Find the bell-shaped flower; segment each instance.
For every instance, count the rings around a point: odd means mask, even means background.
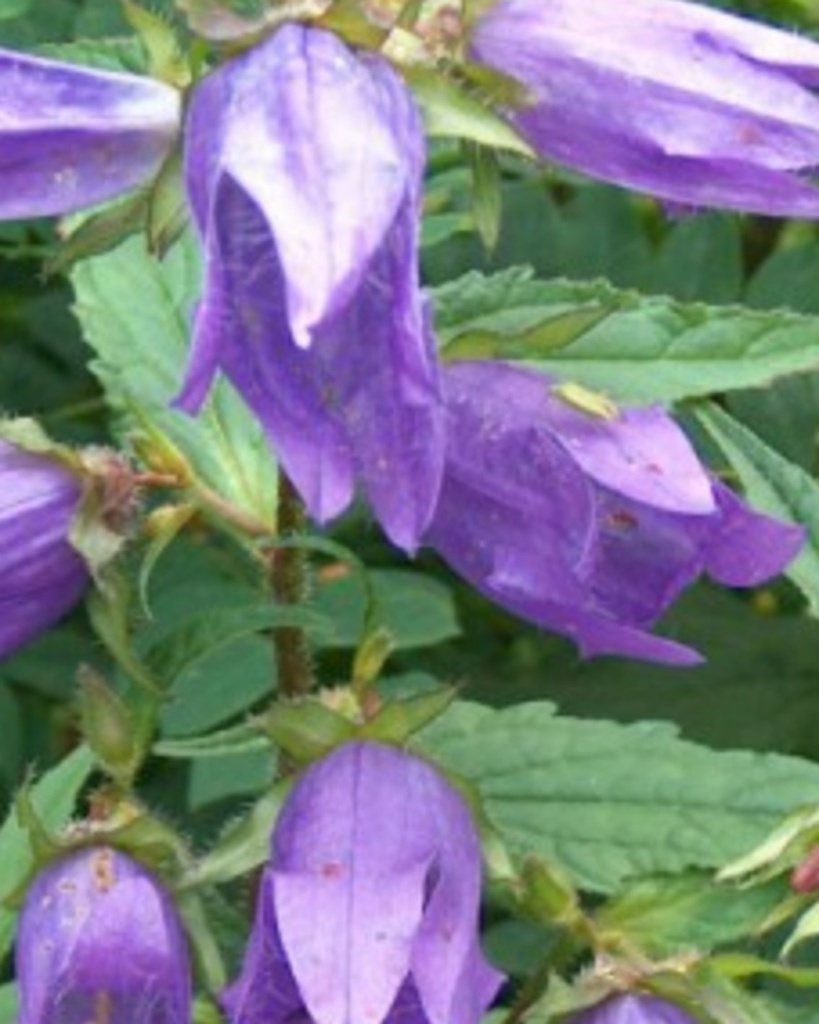
[[[819,217],[819,191],[809,180],[819,163],[819,45],[807,39],[693,3],[676,0],[623,0],[607,4],[592,0],[499,0],[478,22],[471,43],[471,57],[519,81],[526,91],[521,103],[507,110],[508,117],[539,155],[585,173],[677,204],[744,210],[779,216]]]
[[[92,847],[76,852],[48,867],[37,877],[26,898],[16,942],[16,960],[20,1002],[19,1024],[85,1024],[91,1022],[118,1024],[191,1024],[191,984],[187,947],[177,913],[168,894],[149,872],[129,857],[106,847]]]
[[[470,815],[459,794],[427,764],[394,748],[361,742],[345,745],[307,771],[289,797],[274,831],[271,860],[263,876],[254,928],[240,977],[222,998],[231,1024],[279,1024],[296,1021],[318,1024],[477,1024],[501,983],[501,976],[487,965],[479,949],[477,931],[481,876],[480,844]]]
[[[345,510],[360,480],[379,521],[395,544],[412,551],[432,514],[443,465],[443,409],[429,318],[418,282],[417,254],[424,148],[421,121],[409,91],[383,58],[353,52],[331,33],[290,23],[250,51],[219,68],[194,90],[187,127],[186,172],[189,196],[206,254],[204,293],[196,315],[192,358],[179,406],[193,413],[204,402],[217,370],[225,373],[262,423],[283,466],[315,518],[323,522]]]
[[[81,476],[53,459],[28,453],[4,441],[0,441],[0,658],[8,655],[65,615],[82,597],[90,581],[89,571],[84,560],[69,542],[69,533],[81,500],[83,487]]]
[[[755,586],[780,572],[801,549],[803,530],[756,513],[704,469],[681,431],[662,409],[655,407],[594,412],[567,401],[554,380],[535,372],[498,363],[466,362],[448,367],[445,378],[448,430],[447,462],[439,506],[425,541],[481,592],[520,616],[573,638],[585,655],[613,654],[679,664],[699,661],[695,651],[647,632],[678,594],[703,572],[728,586]]]
[[[179,130],[181,101],[178,91],[147,77],[107,72],[0,49],[0,219],[14,219],[63,213],[102,202],[148,181],[156,173],[170,149]]]
[[[571,1018],[569,1024],[696,1024],[693,1018],[679,1007],[655,996],[629,993],[615,996]]]

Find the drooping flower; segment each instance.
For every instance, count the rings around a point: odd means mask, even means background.
[[[240,977],[225,994],[223,1002],[232,1024],[280,1024],[294,1020],[316,1024],[477,1024],[499,986],[502,977],[485,963],[478,944],[477,925],[481,869],[479,842],[468,809],[456,791],[425,763],[394,748],[361,742],[345,745],[307,771],[290,796],[274,831],[271,860],[262,880],[255,924]]]
[[[77,1024],[94,1021],[122,1024],[191,1024],[190,970],[185,939],[171,899],[154,877],[130,857],[106,847],[93,847],[76,852],[41,872],[31,887],[21,916],[16,945],[16,959],[20,1001],[19,1024]]]
[[[179,128],[181,105],[179,92],[150,78],[95,70],[0,49],[0,219],[14,219],[63,213],[102,202],[148,181],[156,173],[172,145]]]
[[[693,1018],[679,1007],[660,998],[649,995],[628,993],[614,996],[572,1018],[570,1024],[695,1024]]]
[[[755,513],[733,492],[706,473],[678,426],[658,407],[622,410],[599,416],[565,402],[551,377],[497,363],[466,362],[449,366],[444,377],[449,431],[445,478],[435,518],[425,540],[459,573],[493,600],[529,620],[574,638],[585,655],[614,654],[678,664],[698,662],[696,651],[647,632],[678,594],[703,572],[728,586],[754,586],[778,573],[797,553],[803,541],[803,530]]]
[[[68,535],[82,496],[82,481],[79,475],[52,459],[28,453],[4,441],[0,441],[0,657],[5,657],[63,616],[82,598],[91,578],[83,557],[70,545]]]
[[[193,356],[179,406],[196,412],[220,369],[230,379],[261,421],[284,467],[315,518],[323,522],[346,509],[360,479],[376,515],[395,544],[412,551],[432,515],[443,464],[443,411],[429,318],[418,284],[417,253],[424,147],[421,121],[407,88],[382,58],[354,53],[330,33],[292,24],[205,79],[194,92],[187,129],[186,172],[189,195],[206,254],[204,293],[196,315]]]
[[[523,136],[544,157],[598,178],[678,204],[743,210],[779,216],[819,217],[819,190],[807,180],[819,163],[819,100],[814,91],[819,82],[819,46],[810,40],[682,0],[626,0],[606,5],[593,0],[500,0],[478,21],[471,43],[471,57],[520,81],[528,94],[520,106],[505,112]]]

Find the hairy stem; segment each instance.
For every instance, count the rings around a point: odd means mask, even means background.
[[[304,630],[297,627],[281,627],[273,631],[279,694],[291,698],[305,695],[312,689],[314,681],[310,650]],[[307,592],[307,555],[297,547],[273,547],[269,554],[269,577],[273,594],[280,605],[294,605],[303,601]],[[304,505],[289,479],[280,469],[278,497],[278,534],[282,539],[304,531],[306,520]]]

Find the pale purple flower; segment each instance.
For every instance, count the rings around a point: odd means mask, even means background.
[[[142,866],[124,854],[105,846],[82,849],[51,865],[37,877],[27,896],[16,939],[16,960],[20,1002],[18,1024],[85,1024],[92,1021],[116,1024],[191,1024],[191,981],[186,942],[173,903],[158,881]]]
[[[675,1005],[655,996],[629,993],[615,996],[570,1019],[569,1024],[696,1024],[695,1019]]]
[[[361,742],[345,745],[307,771],[290,795],[274,831],[271,860],[262,879],[254,928],[240,977],[223,996],[230,1024],[383,1024],[477,1024],[503,978],[486,963],[479,948],[477,931],[482,859],[476,830],[461,796],[426,763],[394,748]]]
[[[0,219],[12,219],[63,213],[98,203],[143,184],[156,173],[172,145],[179,129],[181,102],[179,92],[150,78],[101,71],[0,49]]]
[[[62,617],[82,598],[91,578],[86,564],[69,542],[68,535],[81,498],[82,482],[79,475],[53,459],[27,453],[4,441],[0,441],[0,658],[7,656]]]
[[[679,204],[736,209],[780,216],[819,217],[819,190],[807,180],[819,164],[819,99],[813,91],[819,84],[819,44],[697,4],[668,0],[620,0],[608,4],[592,0],[499,0],[478,22],[471,44],[471,57],[520,81],[528,94],[521,105],[507,111],[510,120],[540,155],[587,174]]]
[[[203,80],[193,95],[187,128],[186,171],[190,200],[206,253],[204,294],[195,319],[194,350],[180,406],[195,412],[205,399],[218,370],[224,372],[262,422],[282,464],[315,518],[323,522],[346,509],[360,480],[379,521],[395,544],[412,551],[432,514],[443,463],[443,414],[432,334],[418,281],[417,252],[424,150],[421,120],[406,86],[382,58],[354,53],[331,33],[292,24]]]
[[[616,654],[682,665],[700,660],[695,651],[647,632],[678,594],[703,572],[728,586],[755,586],[780,572],[801,549],[803,530],[758,514],[703,468],[682,432],[660,407],[618,410],[610,419],[572,406],[555,391],[555,380],[535,372],[498,363],[464,362],[447,368],[445,382],[449,434],[445,478],[436,515],[425,541],[481,592],[522,617],[575,639],[585,655]]]

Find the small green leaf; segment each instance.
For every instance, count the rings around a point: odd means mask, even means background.
[[[97,356],[92,366],[120,420],[124,433],[141,433],[147,429],[169,438],[191,464],[196,475],[216,492],[274,531],[276,520],[276,470],[272,454],[262,428],[226,380],[218,380],[204,409],[194,418],[171,409],[172,400],[181,390],[187,362],[192,311],[200,289],[201,259],[197,240],[188,233],[159,261],[148,252],[144,237],[134,236],[112,251],[83,261],[72,272],[77,314],[85,337]]]
[[[45,773],[31,789],[31,804],[40,821],[47,829],[56,830],[65,825],[74,811],[79,793],[92,771],[94,760],[90,750],[84,746],[77,749],[54,768]],[[22,829],[13,810],[0,829],[0,863],[3,867],[0,882],[0,959],[7,953],[12,943],[17,914],[3,902],[14,892],[34,867],[32,852],[26,832]]]
[[[89,666],[83,664],[78,671],[82,732],[89,746],[102,767],[116,779],[125,784],[130,782],[139,765],[140,755],[137,730],[131,712],[118,694],[114,692],[102,676]]]
[[[472,174],[472,206],[475,226],[487,251],[492,252],[497,244],[500,233],[502,210],[501,174],[497,156],[494,150],[472,144],[467,146],[467,154]]]
[[[331,633],[331,627],[324,617],[309,609],[297,606],[276,606],[268,603],[241,608],[210,610],[196,617],[155,645],[145,656],[146,666],[169,686],[182,674],[198,662],[223,647],[239,639],[275,628],[292,627],[303,629],[311,634],[325,637]]]
[[[596,916],[597,925],[602,932],[611,933],[651,955],[666,958],[686,949],[709,949],[743,939],[757,929],[780,901],[786,888],[784,884],[773,884],[763,887],[741,889],[715,883],[710,875],[689,873],[676,877],[664,876],[642,880],[628,887],[625,892],[603,906]]]
[[[257,800],[246,814],[229,826],[211,850],[184,873],[179,883],[182,888],[193,888],[203,885],[220,884],[245,875],[267,861],[270,855],[270,839],[274,825],[292,783],[288,780],[280,783]]]
[[[176,759],[188,759],[230,757],[269,749],[270,745],[269,740],[261,734],[259,724],[243,723],[210,734],[188,738],[163,740],[154,745],[153,751],[156,755]]]
[[[738,476],[749,502],[759,510],[775,517],[803,525],[807,532],[806,542],[799,557],[784,571],[802,591],[808,600],[811,613],[819,618],[819,484],[805,471],[782,457],[716,405],[701,404],[694,409],[697,418],[721,449]]]
[[[720,880],[738,880],[747,881],[765,879],[794,866],[798,857],[807,851],[799,846],[805,840],[809,846],[819,840],[819,808],[813,807],[791,814],[753,849],[720,869],[719,876]],[[796,847],[800,852],[794,853]]]
[[[163,689],[160,681],[144,663],[134,650],[132,644],[130,611],[131,607],[131,591],[127,580],[120,574],[107,573],[105,591],[92,591],[87,602],[89,618],[96,633],[116,662],[129,678],[155,697],[163,697]]]
[[[275,703],[264,719],[264,729],[278,747],[299,764],[308,764],[324,756],[337,746],[356,737],[356,726],[350,719],[313,699]]]
[[[188,788],[188,806],[191,812],[196,813],[202,808],[221,801],[229,801],[234,807],[238,799],[244,799],[269,789],[275,780],[276,760],[274,749],[268,744],[265,750],[245,753],[232,758],[229,772],[225,771],[225,762],[220,759],[197,759],[190,764]]]
[[[504,120],[494,113],[479,99],[469,94],[455,81],[427,68],[418,66],[404,70],[424,115],[428,134],[433,137],[461,138],[491,148],[503,149],[534,158],[534,151]]]
[[[378,624],[390,632],[397,650],[429,646],[455,636],[460,632],[451,592],[443,583],[419,573],[400,570],[374,570],[368,574],[374,595]],[[341,573],[320,581],[312,605],[333,624],[333,633],[318,641],[329,646],[356,647],[362,638],[367,610],[367,596],[360,577],[352,573]]]
[[[456,687],[441,687],[432,691],[402,700],[391,700],[373,718],[365,722],[359,729],[358,736],[401,745],[407,741],[413,734],[419,731],[446,711],[457,695],[458,691]]]

